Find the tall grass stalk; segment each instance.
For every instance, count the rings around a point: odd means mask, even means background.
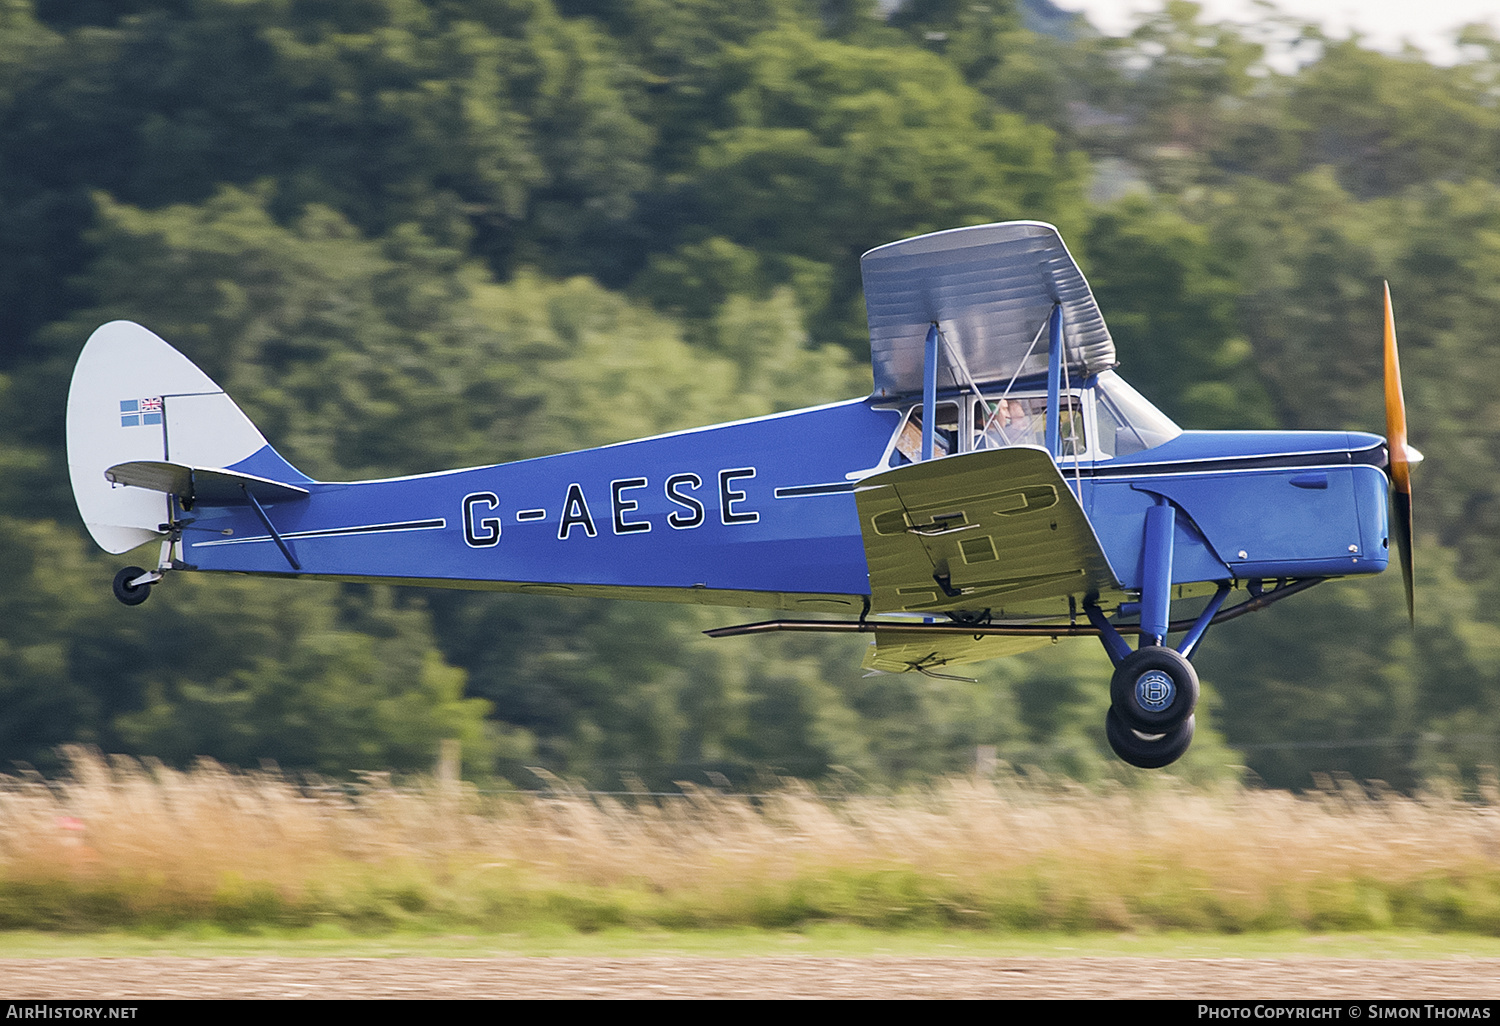
[[[353,930],[521,930],[541,927],[794,928],[818,922],[847,922],[882,928],[946,926],[986,930],[1365,930],[1391,928],[1500,934],[1500,799],[1491,788],[1477,802],[1446,794],[1409,797],[1346,785],[1303,796],[1238,787],[1194,791],[1163,780],[1141,788],[1091,788],[1012,775],[993,780],[954,779],[898,795],[828,795],[794,784],[756,799],[690,789],[683,798],[615,799],[582,793],[480,795],[471,788],[433,783],[408,788],[374,776],[356,788],[310,789],[271,772],[237,773],[205,761],[189,771],[74,750],[67,780],[0,776],[0,929],[160,929],[205,922],[242,930],[300,928],[326,923]]]

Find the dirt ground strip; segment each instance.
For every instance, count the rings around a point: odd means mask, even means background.
[[[418,958],[100,958],[0,959],[0,999],[351,998],[1146,998],[1236,999],[1500,999],[1500,959],[1394,960],[1326,959],[981,958],[609,958],[553,957],[477,959]]]

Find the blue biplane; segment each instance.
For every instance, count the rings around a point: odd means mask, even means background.
[[[156,568],[122,568],[113,585],[121,602],[139,604],[167,573],[187,570],[760,607],[783,617],[709,632],[714,637],[777,630],[868,633],[870,670],[929,673],[1075,636],[1098,636],[1115,665],[1105,735],[1119,757],[1139,767],[1168,765],[1190,745],[1199,684],[1189,659],[1210,625],[1268,605],[1330,578],[1383,571],[1393,526],[1411,610],[1410,468],[1421,456],[1407,444],[1388,291],[1386,298],[1387,437],[1348,431],[1203,432],[1181,430],[1115,373],[1116,349],[1085,278],[1052,225],[1014,221],[943,231],[882,246],[861,258],[876,387],[866,398],[495,466],[363,482],[316,482],[283,460],[220,387],[167,343],[134,322],[110,322],[92,334],[75,367],[66,415],[70,474],[79,510],[96,543],[112,554],[160,541]],[[1174,620],[1174,601],[1191,611]]]

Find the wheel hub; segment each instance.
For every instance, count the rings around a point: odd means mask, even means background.
[[[1137,701],[1142,708],[1151,712],[1161,712],[1171,704],[1176,694],[1176,687],[1170,675],[1160,670],[1150,670],[1139,677],[1136,682],[1135,691]]]

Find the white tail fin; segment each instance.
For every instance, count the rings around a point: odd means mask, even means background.
[[[165,536],[160,527],[171,519],[168,496],[154,490],[113,484],[104,475],[110,467],[134,461],[156,461],[222,469],[243,461],[268,446],[263,436],[222,389],[188,359],[149,330],[131,322],[115,321],[98,328],[89,338],[76,365],[69,392],[66,425],[69,470],[74,497],[85,524],[96,543],[107,552],[120,553]]]

